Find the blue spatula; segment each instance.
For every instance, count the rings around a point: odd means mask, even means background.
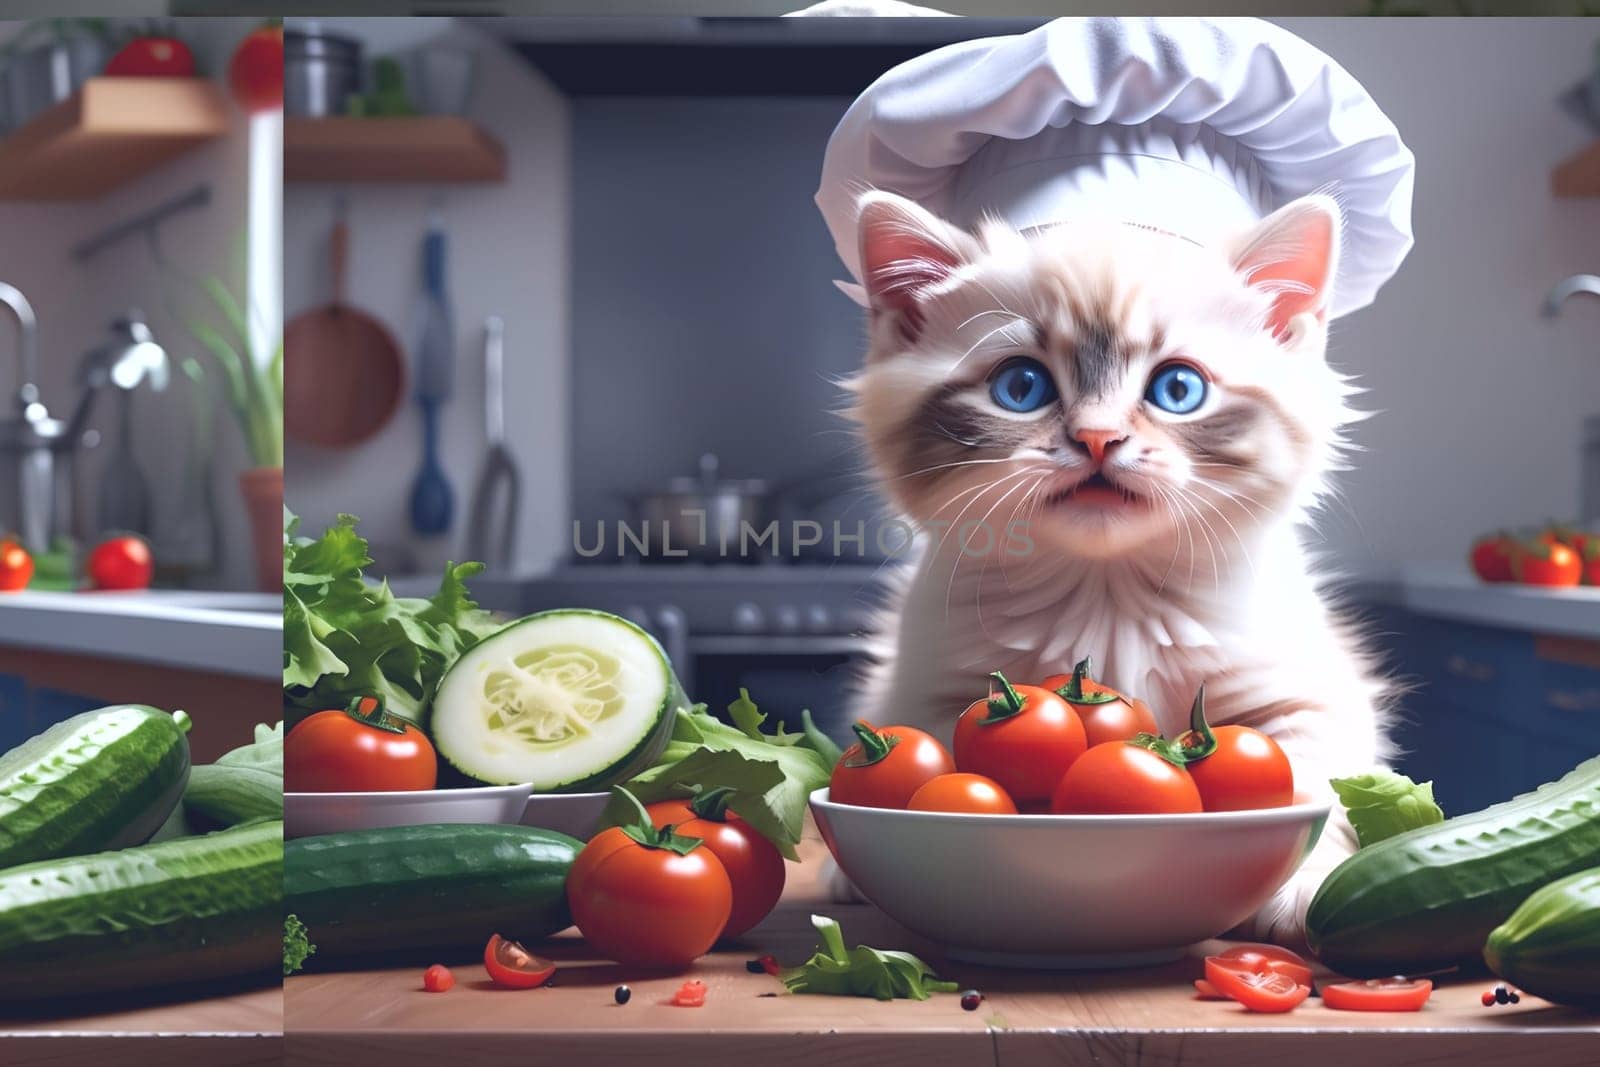
[[[421,465],[412,489],[410,501],[410,522],[417,535],[436,536],[447,533],[453,520],[453,493],[439,460],[439,410],[452,391],[454,370],[454,337],[453,318],[445,288],[446,238],[439,220],[433,218],[423,240],[422,257],[424,290],[417,356],[416,398],[422,413],[424,435]]]

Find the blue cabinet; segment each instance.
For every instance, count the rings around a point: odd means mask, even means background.
[[[1600,668],[1542,655],[1534,634],[1432,618],[1385,606],[1369,611],[1390,671],[1405,688],[1393,737],[1402,751],[1396,767],[1416,780],[1433,780],[1436,797],[1448,815],[1468,812],[1524,792],[1561,775],[1586,758],[1600,752]]]

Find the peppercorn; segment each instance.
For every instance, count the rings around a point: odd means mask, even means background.
[[[1501,984],[1496,986],[1494,992],[1495,1000],[1498,1005],[1504,1005],[1510,1003],[1510,995],[1509,991],[1505,985]]]
[[[629,986],[625,985],[619,985],[614,992],[614,999],[617,1005],[624,1005],[628,1003],[631,998],[631,990]]]
[[[968,990],[962,995],[960,1003],[963,1010],[968,1011],[976,1011],[984,999],[981,993],[976,990]]]
[[[748,973],[755,974],[765,973],[765,966],[760,958],[747,960],[745,966]]]
[[[1514,992],[1509,992],[1509,1002],[1512,1004],[1516,1004],[1520,1002],[1520,997],[1518,993]]]

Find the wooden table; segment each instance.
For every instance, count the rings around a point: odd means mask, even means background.
[[[594,958],[570,930],[541,950],[561,963],[552,987],[529,991],[498,991],[473,962],[454,967],[458,985],[445,995],[420,991],[420,967],[294,976],[285,984],[285,1062],[296,1067],[439,1067],[507,1057],[529,1064],[660,1067],[725,1064],[747,1067],[941,1067],[945,1065],[1122,1064],[1345,1064],[1496,1063],[1553,1067],[1600,1064],[1600,1017],[1525,996],[1519,1005],[1485,1009],[1478,999],[1489,980],[1472,978],[1443,983],[1421,1014],[1331,1012],[1314,999],[1287,1015],[1254,1015],[1233,1004],[1197,1001],[1191,983],[1201,972],[1202,945],[1190,959],[1157,968],[1093,973],[1048,973],[992,970],[951,962],[870,906],[828,903],[815,884],[822,844],[810,838],[801,847],[810,862],[791,867],[788,890],[777,911],[738,946],[712,953],[690,972],[708,985],[708,1004],[695,1010],[665,1004],[683,978],[645,978]],[[916,950],[948,977],[985,993],[981,1008],[967,1013],[952,994],[918,1002],[785,994],[777,979],[745,971],[746,959],[770,951],[787,965],[809,957],[817,941],[807,916],[818,909],[841,921],[847,943]],[[624,981],[634,990],[629,1005],[616,1006],[612,990]]]
[[[84,1005],[24,1005],[0,1016],[0,1062],[9,1067],[87,1067],[99,1064],[115,1064],[119,1067],[174,1067],[185,1063],[213,1067],[278,1067],[282,1062],[283,996],[277,985],[262,986],[251,988],[217,987],[203,993],[100,997]]]

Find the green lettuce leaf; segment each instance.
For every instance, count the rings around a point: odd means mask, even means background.
[[[490,614],[476,607],[465,581],[483,570],[482,563],[447,564],[438,590],[430,599],[395,597],[387,583],[369,584],[362,572],[372,563],[366,541],[356,532],[357,518],[344,514],[317,539],[297,536],[298,519],[286,511],[284,554],[284,690],[286,705],[308,710],[342,707],[359,695],[381,696],[388,710],[417,723],[424,722],[435,688],[448,666],[465,651],[501,626]]]
[[[1444,813],[1434,800],[1431,782],[1415,783],[1408,776],[1388,771],[1377,771],[1353,777],[1331,780],[1331,784],[1345,809],[1362,848],[1407,831],[1444,821]]]
[[[935,992],[956,992],[957,983],[941,981],[929,965],[911,953],[860,946],[847,951],[839,923],[827,916],[811,915],[811,921],[821,937],[818,951],[803,965],[782,971],[780,976],[790,993],[872,997],[879,1000],[905,999],[926,1000]]]

